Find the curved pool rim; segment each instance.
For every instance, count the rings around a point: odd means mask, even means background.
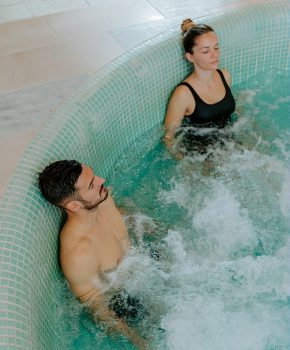
[[[162,124],[169,96],[174,88],[190,71],[190,66],[183,58],[179,31],[176,27],[148,41],[123,55],[106,66],[91,78],[51,116],[38,133],[19,162],[17,169],[4,194],[0,206],[1,286],[0,347],[4,349],[59,349],[59,344],[68,344],[65,326],[62,321],[63,315],[60,311],[64,303],[62,279],[58,264],[58,230],[62,217],[60,211],[46,203],[41,196],[36,185],[36,174],[47,164],[58,159],[76,159],[93,166],[97,174],[107,177],[117,160],[137,144],[140,137],[150,137],[150,130]],[[273,1],[212,14],[196,21],[211,24],[219,35],[222,48],[222,58],[221,67],[225,66],[231,71],[234,85],[242,82],[259,73],[275,69],[286,71],[290,70],[289,49],[289,11],[287,1]]]

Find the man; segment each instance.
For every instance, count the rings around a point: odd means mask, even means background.
[[[145,349],[144,342],[133,329],[129,327],[126,321],[118,316],[107,304],[102,289],[102,275],[118,266],[130,244],[127,230],[120,213],[116,207],[112,198],[104,184],[104,179],[94,175],[92,168],[73,160],[61,160],[48,165],[39,175],[39,186],[43,197],[51,203],[64,209],[67,215],[67,219],[60,233],[60,261],[63,272],[73,292],[81,302],[87,305],[96,319],[103,321],[108,325],[109,329],[122,333],[140,349]]]

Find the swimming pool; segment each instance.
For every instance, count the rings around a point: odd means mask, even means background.
[[[132,236],[136,235],[140,253],[149,255],[150,247],[159,252],[160,259],[157,263],[151,259],[144,267],[141,262],[134,264],[134,272],[137,276],[145,270],[146,274],[138,285],[137,296],[162,312],[158,320],[148,317],[142,324],[145,334],[153,334],[153,349],[171,349],[186,350],[190,342],[193,349],[286,349],[290,346],[289,326],[290,322],[289,303],[290,272],[289,267],[290,253],[289,248],[290,206],[289,195],[290,161],[289,122],[290,106],[289,81],[285,72],[274,70],[259,74],[235,88],[238,104],[244,106],[239,119],[227,130],[221,130],[220,144],[208,147],[205,154],[192,153],[178,162],[170,157],[160,141],[160,133],[154,128],[150,144],[140,138],[139,148],[143,148],[143,158],[136,158],[134,150],[116,166],[110,177],[110,182],[115,185],[115,196],[122,206],[128,206],[136,218],[131,228]],[[124,282],[126,290],[131,287],[132,278]]]
[[[187,73],[190,67],[181,59],[182,51],[178,44],[178,30],[174,29],[149,41],[115,61],[101,71],[59,109],[37,136],[22,159],[1,203],[1,347],[12,349],[56,349],[69,347],[71,334],[78,334],[78,322],[64,323],[68,316],[72,319],[78,314],[69,304],[57,261],[57,233],[61,217],[58,210],[49,206],[41,199],[35,186],[36,172],[49,162],[61,158],[75,158],[92,165],[99,174],[114,179],[112,171],[118,159],[125,158],[128,149],[134,149],[136,158],[147,157],[148,148],[140,146],[140,136],[149,137],[152,148],[151,160],[155,159],[154,150],[158,153],[158,141],[160,126],[171,90]],[[200,265],[207,268],[201,258],[210,248],[206,244],[209,240],[195,239],[195,258],[199,263],[193,264],[189,256],[177,227],[171,221],[166,240],[170,255],[176,258],[171,266],[176,273],[176,286],[185,291],[183,296],[178,294],[182,304],[172,302],[172,311],[161,314],[160,328],[170,335],[169,339],[161,335],[160,341],[166,341],[175,350],[177,335],[174,331],[173,315],[183,315],[175,321],[191,320],[192,312],[199,312],[204,322],[194,323],[192,329],[184,328],[185,335],[195,330],[195,336],[205,337],[214,334],[213,340],[218,344],[223,344],[219,333],[207,333],[202,324],[215,328],[210,315],[218,315],[220,322],[233,327],[235,319],[227,319],[222,312],[222,299],[215,299],[215,292],[227,291],[245,304],[248,300],[240,291],[257,292],[248,276],[257,276],[261,284],[260,293],[252,295],[265,303],[275,299],[282,312],[286,306],[275,294],[287,295],[287,287],[271,290],[271,276],[278,271],[277,279],[281,282],[284,265],[276,254],[286,259],[286,241],[279,236],[278,242],[268,240],[270,246],[257,244],[258,237],[240,235],[232,237],[230,233],[232,226],[222,228],[225,235],[213,243],[215,253],[208,269],[199,269]],[[289,71],[289,30],[287,1],[279,1],[245,8],[225,14],[207,17],[202,20],[212,25],[219,34],[222,43],[223,63],[232,73],[234,86],[238,86],[263,72],[283,71],[282,77]],[[262,191],[248,174],[252,171],[246,167],[251,163],[259,165],[261,173],[269,170],[266,160],[269,153],[244,162],[242,158],[233,159],[237,163],[218,164],[222,174],[226,171],[229,176],[222,185],[216,185],[212,193],[207,208],[214,214],[217,207],[227,198],[231,215],[239,225],[234,228],[245,227],[245,235],[251,231],[250,223],[251,213],[249,209],[241,212],[249,199],[243,198],[243,207],[232,194],[230,184],[239,185],[243,195],[242,187],[251,186],[251,195]],[[260,201],[271,201],[278,187],[280,209],[284,208],[286,218],[289,209],[286,196],[287,188],[277,174],[287,159],[280,152],[285,145],[276,143],[274,152],[277,162],[273,164],[274,169],[267,179],[275,188]],[[204,227],[206,213],[193,211],[192,219],[197,227],[205,233],[205,237],[213,237],[216,226]],[[275,331],[282,333],[271,337],[265,349],[286,348],[284,330],[280,322]],[[236,323],[241,319],[240,339],[245,336],[253,337],[248,314],[241,312],[236,314]],[[160,195],[163,202],[178,199],[182,189],[175,188],[172,181],[172,188],[168,188]],[[189,302],[196,290],[189,290],[190,279],[204,287],[205,293],[198,297],[194,308]],[[275,234],[275,226],[280,230],[281,216],[272,218],[271,212],[277,213],[271,204],[269,213],[272,225],[261,216],[261,224],[268,226]],[[245,85],[246,93],[242,96],[249,104],[249,111],[256,107],[251,98],[255,101],[255,85]],[[214,264],[232,257],[233,251],[236,257],[244,257],[244,264]],[[263,154],[264,140],[270,142],[267,136],[257,140],[251,149]],[[249,263],[253,256],[266,257],[257,259],[262,275],[255,274],[253,265]],[[205,177],[204,184],[205,194],[207,181],[212,181],[214,187],[224,175],[217,175]],[[181,179],[191,165],[181,162],[177,169]],[[250,317],[264,313],[268,321],[269,314],[257,304]],[[109,340],[103,339],[102,349],[110,348]],[[163,270],[152,266],[152,273],[160,274]],[[188,262],[189,269],[182,270],[183,259]],[[246,165],[241,169],[231,168],[231,164]],[[230,301],[227,306],[229,312],[236,306]],[[277,103],[273,100],[268,109],[277,108]],[[194,184],[195,179],[185,177],[184,181]],[[271,255],[276,259],[276,265],[266,258]],[[246,240],[246,247],[241,251],[232,247],[241,247]],[[184,202],[188,205],[182,209],[187,212],[189,201]],[[264,133],[271,124],[266,122]],[[223,237],[229,245],[224,248]],[[290,125],[282,124],[283,131]],[[267,324],[260,323],[261,331]],[[262,85],[268,86],[265,81],[260,79]],[[145,255],[141,265],[147,262]],[[246,289],[244,281],[250,281]],[[219,273],[221,280],[214,279]],[[290,220],[283,222],[284,228]],[[223,220],[214,225],[222,224]]]

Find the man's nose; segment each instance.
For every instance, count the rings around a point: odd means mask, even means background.
[[[95,181],[98,186],[100,186],[104,184],[105,183],[105,179],[98,176],[95,176]]]

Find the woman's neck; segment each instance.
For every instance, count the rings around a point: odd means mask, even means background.
[[[211,70],[203,70],[197,69],[192,73],[192,77],[196,83],[203,85],[210,85],[214,80],[215,75],[215,71]]]

